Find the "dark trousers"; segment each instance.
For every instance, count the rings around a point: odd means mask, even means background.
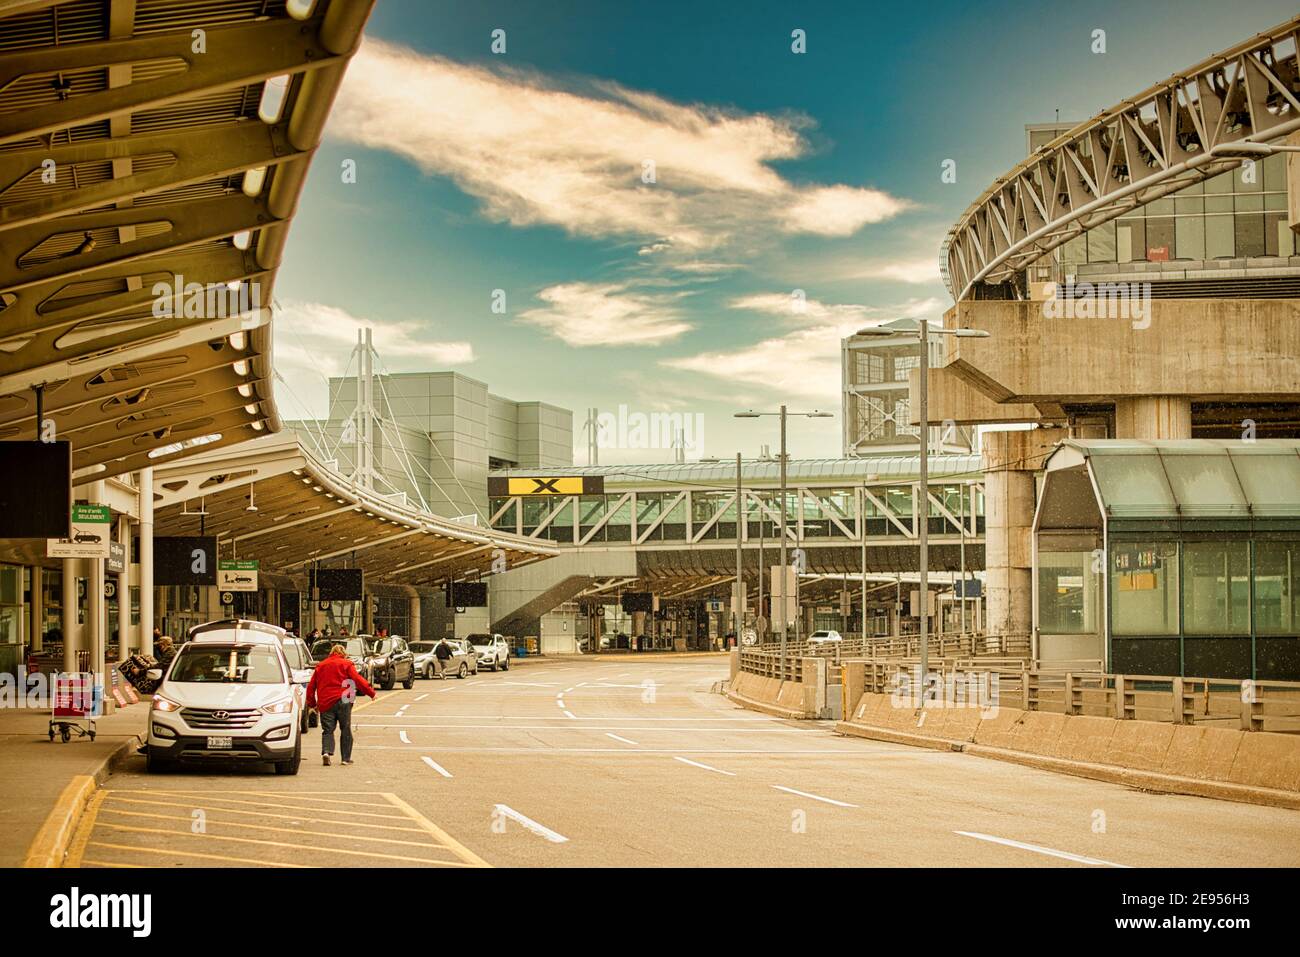
[[[351,718],[353,703],[340,700],[329,709],[320,714],[320,721],[322,732],[322,754],[334,755],[334,735],[335,725],[339,727],[342,760],[351,760],[353,744],[353,736],[351,726]]]

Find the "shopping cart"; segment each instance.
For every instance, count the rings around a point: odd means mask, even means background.
[[[70,673],[58,673],[54,676],[52,714],[49,724],[49,740],[53,742],[57,732],[63,743],[69,742],[74,732],[79,736],[88,736],[92,742],[97,734],[95,717],[99,712],[94,675],[89,672]]]

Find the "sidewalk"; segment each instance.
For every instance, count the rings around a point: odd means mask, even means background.
[[[0,708],[0,868],[22,867],[35,838],[49,819],[52,828],[41,838],[53,838],[57,848],[58,830],[65,815],[75,824],[76,805],[75,788],[63,799],[64,792],[75,783],[84,785],[87,778],[101,781],[118,755],[132,753],[144,731],[149,707],[144,701],[97,720],[96,740],[75,736],[65,745],[58,737],[51,743],[48,736],[49,710]]]

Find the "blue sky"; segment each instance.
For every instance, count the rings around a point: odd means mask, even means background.
[[[1068,7],[1027,2],[899,4],[730,2],[463,2],[379,0],[305,189],[277,285],[278,400],[285,418],[324,411],[326,373],[342,373],[359,324],[374,326],[377,347],[388,370],[457,369],[511,398],[543,400],[574,409],[577,462],[585,461],[582,411],[670,412],[701,417],[703,441],[687,457],[751,455],[776,438],[773,420],[734,420],[739,408],[829,409],[836,420],[806,420],[791,428],[790,450],[797,457],[839,456],[839,337],[855,327],[903,315],[938,317],[950,303],[937,272],[937,249],[949,225],[990,182],[1024,156],[1026,123],[1084,118],[1295,13],[1285,1],[1072,4]],[[669,449],[605,449],[601,462],[671,460]],[[939,180],[946,158],[957,162],[956,184]],[[505,53],[492,53],[493,30],[505,31]],[[795,29],[805,31],[806,53],[791,51]],[[1094,30],[1105,30],[1105,54],[1092,52]],[[354,160],[357,181],[344,183],[341,169]],[[492,310],[496,289],[505,292],[504,314]]]

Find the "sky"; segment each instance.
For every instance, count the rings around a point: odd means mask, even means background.
[[[840,339],[860,327],[903,316],[937,318],[952,304],[938,273],[938,248],[951,224],[987,186],[1024,156],[1026,123],[1080,120],[1295,14],[1293,3],[1264,0],[1043,4],[1039,2],[653,2],[378,0],[361,48],[351,63],[300,202],[276,288],[277,401],[284,419],[325,414],[328,375],[344,374],[359,327],[372,327],[382,372],[457,370],[511,399],[544,401],[574,410],[575,464],[586,464],[583,421],[590,406],[612,415],[676,414],[692,427],[686,458],[753,456],[778,442],[775,419],[734,419],[737,410],[831,411],[835,418],[791,420],[788,449],[794,458],[840,456]],[[601,463],[673,461],[672,448],[646,448],[633,431],[608,433]],[[946,160],[955,163],[955,183],[941,179]]]

